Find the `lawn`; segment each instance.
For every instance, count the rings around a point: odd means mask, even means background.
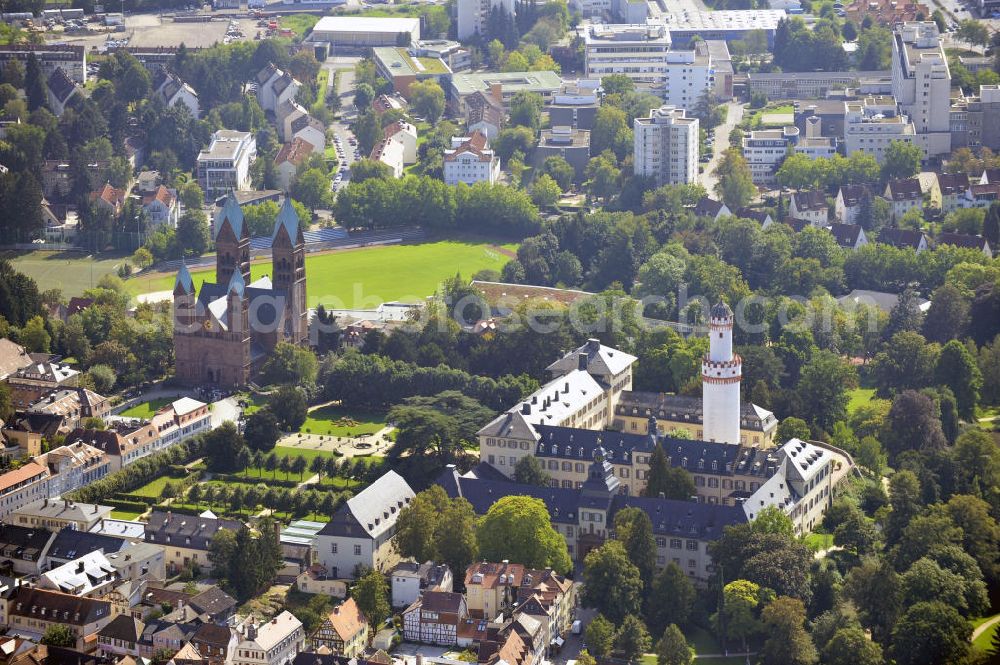
[[[121,412],[120,416],[132,418],[149,419],[161,408],[171,403],[174,400],[171,398],[158,398],[153,400],[135,405]]]
[[[375,308],[381,303],[393,301],[418,302],[435,293],[442,281],[460,272],[466,280],[481,269],[500,270],[510,258],[495,245],[479,241],[444,240],[417,244],[388,245],[311,255],[307,255],[307,298],[309,308],[322,303],[329,309]],[[131,292],[137,294],[171,290],[176,275],[160,273],[127,281]],[[260,261],[251,266],[254,279],[271,272],[271,261]],[[196,288],[207,279],[213,279],[214,269],[191,271]],[[516,244],[502,245],[507,252],[516,251]]]
[[[737,656],[709,658],[696,654],[704,654],[721,653],[722,649],[712,634],[706,630],[701,628],[689,629],[685,634],[689,644],[694,647],[697,665],[733,665],[745,663],[745,658]],[[641,665],[657,665],[657,658],[655,654],[644,654],[641,660]],[[731,645],[731,650],[739,650],[739,645]]]
[[[869,403],[875,397],[875,389],[871,388],[856,388],[848,392],[849,398],[848,407],[848,412],[852,413],[861,407]]]
[[[301,430],[306,433],[328,435],[341,437],[375,433],[385,426],[385,414],[348,411],[336,406],[327,406],[310,412]]]
[[[162,475],[147,484],[131,492],[133,494],[157,499],[161,497],[162,492],[168,481],[172,480],[168,475]]]
[[[804,539],[804,543],[814,552],[830,548],[833,544],[833,535],[828,533],[822,533],[814,532],[807,535]]]
[[[302,36],[312,30],[315,25],[319,20],[320,17],[312,14],[297,14],[286,15],[279,20],[280,28],[289,29],[298,36]]]
[[[133,511],[114,509],[111,513],[111,518],[114,519],[134,521],[138,519],[142,513],[135,511]]]
[[[0,258],[9,259],[15,268],[35,280],[40,291],[56,288],[61,289],[64,297],[81,296],[85,290],[95,287],[100,279],[106,274],[115,273],[120,265],[125,261],[125,257],[101,258],[95,259],[78,252],[33,251],[24,253],[14,252],[0,253]]]
[[[992,647],[991,643],[994,635],[1000,627],[1000,622],[997,622],[978,637],[972,642],[973,651],[982,652],[989,652]],[[987,617],[973,623],[974,628],[993,617]]]

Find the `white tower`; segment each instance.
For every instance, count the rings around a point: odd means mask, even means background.
[[[703,359],[702,368],[703,396],[703,440],[730,443],[740,443],[740,406],[741,358],[732,351],[733,311],[724,303],[720,302],[711,308],[709,329],[710,341],[710,351]]]

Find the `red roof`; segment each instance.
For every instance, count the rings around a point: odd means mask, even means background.
[[[305,161],[315,150],[315,146],[299,137],[296,137],[293,141],[284,145],[274,159],[274,164],[277,165],[287,162],[297,167]]]
[[[150,205],[154,200],[163,203],[168,208],[172,207],[175,198],[168,188],[161,184],[152,194],[146,195],[143,199],[143,205],[146,206]]]
[[[41,466],[34,462],[30,462],[17,469],[6,473],[0,476],[0,491],[6,490],[28,480],[45,473],[45,469]]]

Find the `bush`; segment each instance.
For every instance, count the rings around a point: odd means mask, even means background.
[[[150,506],[154,500],[147,497],[142,501],[138,501],[114,498],[105,500],[102,503],[115,509],[124,511],[135,512],[145,512]],[[146,503],[147,500],[151,503]]]

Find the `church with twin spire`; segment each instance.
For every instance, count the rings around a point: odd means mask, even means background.
[[[308,311],[306,305],[306,280],[304,228],[290,200],[286,198],[279,212],[271,238],[272,274],[252,280],[250,234],[241,209],[234,196],[230,195],[216,216],[212,229],[216,252],[216,282],[205,282],[197,289],[186,265],[182,265],[176,277],[173,292],[174,345],[177,381],[187,385],[208,385],[226,388],[239,388],[247,385],[279,341],[305,345],[308,340]]]

